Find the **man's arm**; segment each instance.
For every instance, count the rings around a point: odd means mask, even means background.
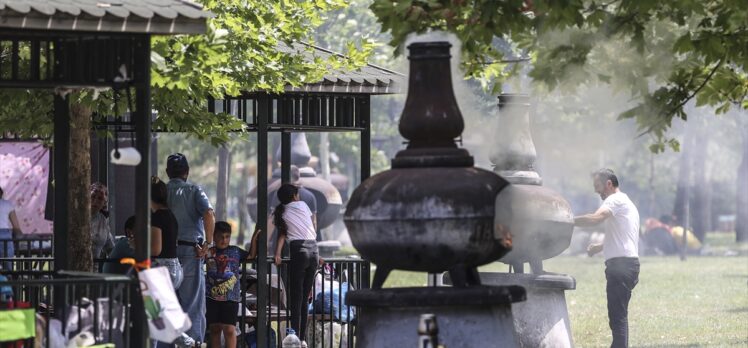
[[[209,245],[213,243],[213,238],[215,223],[215,217],[213,209],[209,208],[203,215],[203,222],[206,240]]]
[[[213,209],[209,208],[203,215],[203,225],[205,233],[205,240],[202,245],[196,245],[195,248],[196,254],[196,258],[204,258],[208,252],[213,242],[213,238],[215,223],[215,217]]]
[[[604,207],[600,207],[595,213],[578,216],[574,217],[574,225],[583,227],[588,226],[593,226],[602,223],[606,219],[612,216],[612,212],[608,208]]]
[[[312,217],[312,220],[315,232],[318,230],[317,227],[317,214],[315,213],[313,213],[311,219]]]

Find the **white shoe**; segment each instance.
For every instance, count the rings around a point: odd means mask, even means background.
[[[307,341],[302,341],[301,344],[301,348],[308,348],[308,346],[306,342]]]

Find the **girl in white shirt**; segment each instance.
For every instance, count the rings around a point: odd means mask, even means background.
[[[306,313],[307,305],[306,301],[313,285],[315,272],[320,261],[318,254],[318,249],[316,241],[316,230],[312,218],[312,213],[306,204],[300,200],[298,189],[295,185],[285,183],[278,189],[277,194],[280,203],[273,212],[273,221],[279,233],[275,253],[275,264],[280,266],[283,245],[287,239],[290,247],[289,283],[291,301],[289,305],[291,316],[290,320],[292,328],[298,333],[298,337],[302,340],[302,347],[306,347],[305,337],[307,317]]]
[[[0,187],[0,258],[9,258],[14,257],[14,247],[13,240],[14,234],[17,235],[21,234],[20,225],[17,218],[14,205],[11,201],[3,199],[4,192]],[[12,263],[8,261],[0,263],[0,269],[11,270]]]

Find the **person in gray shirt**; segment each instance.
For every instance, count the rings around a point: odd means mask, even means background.
[[[180,153],[176,153],[169,156],[167,160],[166,172],[170,180],[167,184],[168,198],[168,205],[177,220],[178,225],[177,242],[177,256],[183,268],[184,279],[177,291],[179,296],[181,306],[192,322],[192,327],[187,331],[187,335],[197,342],[202,342],[206,327],[205,312],[206,308],[205,283],[205,277],[203,272],[204,258],[207,251],[213,244],[213,231],[215,223],[213,208],[210,203],[207,196],[200,186],[187,181],[189,173],[189,167],[186,157]],[[193,345],[186,342],[176,342],[178,346]]]
[[[108,190],[106,186],[99,182],[95,182],[90,186],[91,204],[91,226],[92,256],[94,259],[101,258],[106,258],[112,250],[114,246],[114,238],[110,231],[107,209],[108,203]]]

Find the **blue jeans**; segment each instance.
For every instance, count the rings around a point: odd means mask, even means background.
[[[157,258],[153,260],[153,267],[165,267],[168,269],[173,286],[177,290],[183,282],[183,270],[178,258]],[[172,343],[168,343],[157,341],[153,341],[153,347],[158,348],[171,348],[176,346],[180,348],[193,347],[196,341],[184,333]]]
[[[195,250],[193,246],[177,245],[177,255],[183,269],[184,280],[177,291],[182,309],[186,312],[192,323],[192,326],[186,333],[195,340],[202,342],[206,328],[206,322],[205,317],[206,305],[204,263],[204,259],[197,259]]]
[[[14,257],[13,233],[12,229],[0,229],[0,258],[10,258]],[[8,271],[12,270],[12,261],[5,261],[0,263],[0,268]]]

